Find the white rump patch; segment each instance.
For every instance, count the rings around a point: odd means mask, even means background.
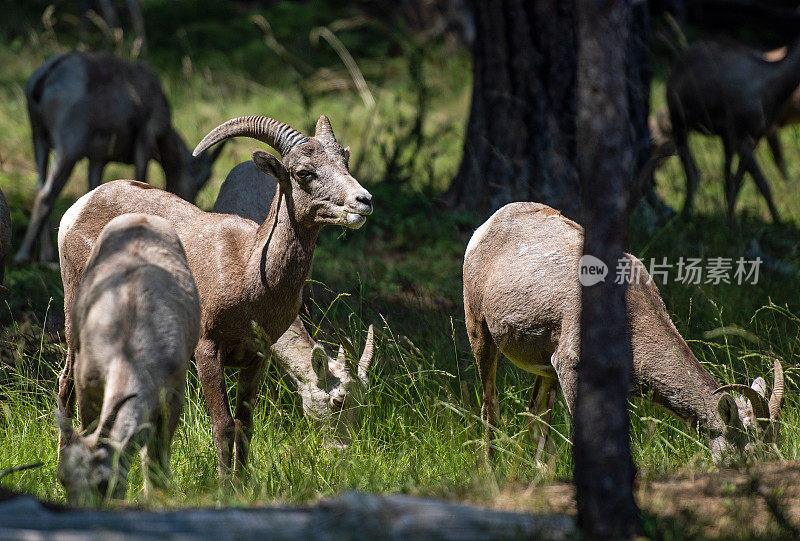
[[[483,239],[489,229],[490,224],[496,215],[492,215],[489,219],[476,229],[469,241],[465,252],[465,256],[471,252]]]
[[[75,222],[92,194],[91,190],[78,199],[64,214],[60,222],[57,239],[58,239],[58,248],[60,253],[63,244],[64,238]]]

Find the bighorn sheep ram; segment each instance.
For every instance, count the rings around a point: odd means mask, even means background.
[[[767,203],[774,222],[780,220],[773,202],[768,183],[755,160],[754,151],[758,142],[779,120],[783,106],[800,84],[800,39],[789,48],[784,59],[771,63],[750,50],[711,42],[694,43],[682,52],[673,65],[667,83],[667,98],[674,142],[687,177],[687,190],[683,213],[690,212],[699,179],[699,175],[688,146],[688,132],[694,131],[722,137],[725,157],[725,191],[729,214],[733,215],[736,200],[745,172],[749,172]],[[734,176],[732,169],[732,159],[737,153],[741,161]]]
[[[495,376],[499,353],[503,354],[519,367],[537,376],[529,409],[534,416],[542,416],[544,423],[533,427],[540,434],[537,455],[540,459],[547,440],[547,429],[556,388],[560,387],[570,412],[574,411],[579,357],[581,294],[578,269],[583,245],[583,229],[550,207],[535,203],[512,203],[500,209],[475,231],[466,249],[463,272],[466,325],[481,381],[483,393],[482,418],[486,426],[487,448],[491,437],[491,426],[496,426],[498,408]],[[720,386],[695,357],[671,321],[659,293],[642,263],[632,255],[625,254],[632,266],[626,299],[633,356],[634,387],[702,431],[710,433],[712,458],[718,462],[736,450],[743,450],[747,442],[745,435],[761,430],[760,439],[768,441],[775,439],[784,386],[781,364],[775,360],[775,384],[769,401],[765,399],[766,384],[760,377],[749,387],[742,385]],[[748,400],[735,398],[723,390],[740,391]]]
[[[161,217],[126,213],[108,222],[94,243],[79,286],[72,289],[70,348],[73,359],[80,426],[85,430],[97,423],[96,430],[86,435],[78,434],[60,403],[58,413],[60,436],[58,475],[71,501],[96,502],[107,496],[123,499],[127,485],[127,474],[134,449],[141,445],[146,488],[163,480],[169,469],[170,442],[181,414],[188,363],[200,335],[200,299],[182,244],[170,223]]]
[[[56,198],[66,183],[76,162],[84,157],[89,158],[88,175],[89,190],[94,189],[101,183],[103,169],[108,162],[115,161],[135,165],[135,179],[146,182],[148,161],[152,159],[159,161],[165,173],[166,189],[192,202],[210,175],[212,164],[219,154],[219,149],[200,158],[193,158],[180,135],[172,128],[170,108],[155,72],[144,64],[124,61],[105,52],[78,52],[59,55],[49,59],[31,75],[27,82],[26,93],[36,164],[39,174],[31,220],[15,261],[22,262],[31,260],[36,239],[41,236],[40,260],[52,260],[52,243],[47,225]],[[48,174],[49,153],[54,149],[54,159]]]
[[[259,149],[252,154],[257,167],[278,180],[279,188],[273,199],[267,220],[261,225],[238,216],[205,212],[173,195],[139,182],[122,180],[108,183],[83,196],[62,219],[59,235],[59,249],[65,292],[65,305],[69,307],[82,274],[87,253],[103,226],[114,217],[129,212],[142,212],[169,218],[186,249],[188,261],[198,286],[202,305],[201,336],[195,352],[198,374],[212,421],[220,475],[227,475],[235,455],[234,471],[240,471],[246,462],[251,431],[252,408],[266,363],[257,356],[253,343],[255,322],[271,341],[281,337],[298,315],[301,301],[300,294],[311,267],[316,238],[324,225],[336,224],[359,229],[372,211],[372,196],[348,173],[348,153],[337,143],[327,117],[321,116],[317,122],[315,136],[310,138],[277,120],[259,116],[234,118],[212,130],[194,151],[196,155],[226,138],[245,135],[267,143],[280,153],[281,159]],[[227,366],[240,368],[234,421],[228,406],[223,369]],[[59,383],[59,395],[65,399],[71,395],[72,349],[69,343],[67,363]],[[71,323],[67,317],[65,324],[68,336]]]
[[[12,227],[9,208],[4,195],[0,190],[0,295],[8,294],[8,289],[2,285],[4,280],[6,260],[11,251],[11,241]]]
[[[352,365],[341,346],[337,358],[329,358],[323,346],[313,339],[298,316],[287,331],[273,344],[271,350],[278,363],[294,382],[301,399],[304,413],[310,418],[327,424],[337,436],[338,443],[342,444],[348,440],[347,430],[357,422],[358,405],[369,383],[369,370],[374,354],[373,328],[370,324],[364,350],[357,365]],[[252,160],[236,165],[229,173],[221,187],[213,208],[213,212],[237,215],[261,224],[267,219],[268,210],[262,201],[270,201],[274,198],[278,185],[276,180],[259,169]]]

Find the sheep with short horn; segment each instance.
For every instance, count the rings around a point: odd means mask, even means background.
[[[335,139],[327,117],[320,116],[315,137],[307,137],[282,122],[264,117],[250,116],[234,119],[217,127],[195,148],[195,155],[230,137],[248,136],[266,143],[280,152],[280,158],[259,149],[252,154],[256,167],[277,179],[279,187],[272,201],[261,202],[270,212],[262,225],[234,215],[203,212],[191,204],[161,190],[133,181],[117,181],[105,184],[77,201],[63,218],[59,232],[59,249],[65,293],[65,306],[69,306],[82,275],[86,253],[104,225],[114,217],[127,212],[142,212],[164,217],[172,223],[186,250],[187,258],[199,290],[202,309],[200,338],[195,353],[198,374],[211,418],[220,474],[227,475],[232,464],[237,472],[246,464],[252,430],[253,405],[267,363],[257,355],[253,322],[262,328],[269,342],[279,339],[299,314],[302,289],[311,267],[318,232],[329,223],[359,229],[372,211],[372,196],[348,173],[348,153]],[[223,370],[226,366],[240,369],[235,414],[229,410]],[[65,399],[71,395],[73,357],[70,343],[67,361],[58,390]],[[68,318],[65,323],[68,330],[71,324]]]
[[[161,217],[138,214],[126,214],[113,219],[103,228],[86,262],[82,280],[75,293],[70,312],[70,347],[73,360],[79,422],[84,431],[97,424],[95,431],[84,434],[75,431],[60,399],[58,413],[60,436],[58,476],[72,502],[95,503],[106,497],[124,498],[127,485],[127,475],[134,449],[141,447],[145,488],[162,484],[169,472],[170,441],[181,415],[188,364],[200,333],[200,299],[182,244],[170,223]]]
[[[109,161],[135,165],[135,179],[146,183],[148,161],[156,159],[165,171],[166,189],[192,202],[211,174],[211,168],[221,149],[198,158],[192,156],[183,140],[172,125],[170,107],[155,72],[143,63],[125,61],[105,52],[72,52],[51,57],[31,75],[26,85],[26,96],[36,164],[39,175],[31,219],[21,246],[15,257],[17,263],[32,260],[36,240],[41,239],[39,260],[50,261],[54,257],[48,221],[56,199],[64,187],[76,163],[82,158],[88,158],[88,185],[90,191],[100,185],[104,168]],[[48,169],[49,156],[52,150],[54,158]]]
[[[482,418],[486,426],[487,444],[491,437],[491,427],[496,426],[498,408],[495,376],[498,359],[501,353],[519,367],[537,375],[530,407],[534,420],[533,433],[540,433],[537,455],[540,459],[546,443],[550,417],[557,388],[561,389],[570,412],[574,411],[580,343],[581,287],[579,280],[579,262],[583,247],[583,229],[547,205],[527,202],[510,204],[501,208],[476,230],[469,242],[464,258],[463,275],[466,327],[478,368],[483,394]],[[784,388],[783,372],[779,360],[774,362],[775,381],[770,399],[766,400],[766,384],[760,376],[750,387],[743,385],[721,386],[696,358],[671,321],[657,288],[641,262],[627,253],[631,279],[626,296],[633,361],[633,382],[636,389],[710,436],[712,458],[717,462],[753,447],[754,442],[774,441]],[[746,399],[735,398],[726,391],[742,392]]]
[[[363,353],[356,364],[345,351],[345,347],[340,346],[337,358],[329,358],[323,346],[312,338],[298,317],[286,332],[273,344],[271,351],[277,362],[293,381],[301,399],[304,415],[330,429],[334,445],[345,446],[350,440],[350,431],[358,422],[364,395],[370,383],[369,371],[374,355],[374,342],[373,325],[369,326]]]
[[[693,43],[680,53],[672,65],[666,87],[666,95],[671,127],[671,139],[656,152],[656,161],[671,153],[673,143],[684,168],[687,184],[683,215],[689,214],[700,178],[688,144],[689,133],[693,131],[719,136],[723,142],[725,193],[729,215],[733,215],[745,172],[752,176],[775,222],[780,219],[768,183],[756,160],[755,149],[760,139],[774,130],[774,126],[783,121],[784,106],[800,83],[800,40],[796,39],[789,47],[785,57],[775,62],[769,62],[755,51],[741,46],[707,41]],[[735,173],[733,167],[734,159],[738,155],[739,159]]]

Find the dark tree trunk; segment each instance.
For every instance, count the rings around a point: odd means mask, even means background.
[[[628,192],[636,160],[631,119],[632,108],[626,80],[626,59],[630,51],[628,42],[632,20],[630,3],[625,1],[578,0],[578,165],[583,206],[583,224],[585,228],[584,253],[598,257],[608,265],[609,273],[605,281],[583,289],[583,310],[581,320],[581,358],[578,370],[578,391],[575,416],[574,472],[580,526],[590,539],[626,539],[635,533],[638,514],[632,491],[634,472],[630,449],[627,401],[631,369],[631,355],[625,304],[625,286],[615,284],[616,261],[622,256],[627,239]]]
[[[659,208],[665,206],[655,193],[654,167],[646,168],[653,152],[651,141],[648,120],[650,108],[650,85],[652,77],[649,54],[649,28],[650,20],[647,2],[639,2],[631,8],[630,34],[626,49],[626,69],[628,88],[629,117],[634,151],[634,169],[637,173],[633,180],[632,190],[628,208],[633,209],[642,197],[646,195],[653,206]]]
[[[476,211],[483,216],[511,201],[529,200],[543,202],[561,210],[566,215],[576,219],[579,206],[579,187],[576,164],[575,121],[576,88],[575,81],[575,16],[573,2],[558,0],[469,0],[475,23],[475,40],[473,48],[473,95],[461,166],[444,198],[458,209]]]

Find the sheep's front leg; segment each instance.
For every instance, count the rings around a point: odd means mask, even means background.
[[[212,422],[213,435],[218,457],[218,471],[221,481],[229,476],[231,465],[232,450],[234,441],[234,422],[228,404],[224,379],[224,370],[218,348],[213,341],[206,339],[201,339],[195,350],[196,365],[204,397]]]
[[[135,179],[140,182],[147,182],[147,169],[149,161],[154,154],[153,151],[154,145],[146,131],[144,129],[135,142],[133,161],[134,161]]]
[[[778,132],[777,126],[773,126],[767,133],[766,138],[772,153],[774,161],[784,181],[788,181],[788,174],[785,161],[783,154]]]
[[[90,159],[88,167],[88,190],[90,191],[96,189],[101,184],[102,180],[103,171],[107,162],[92,160]]]
[[[566,347],[560,345],[551,358],[551,362],[556,371],[558,382],[570,415],[574,415],[577,392],[577,383],[578,377],[577,368],[579,359],[577,353]]]
[[[74,349],[68,344],[67,355],[65,365],[58,379],[58,405],[61,414],[68,418],[74,417],[75,395],[74,389],[75,385],[74,380],[74,366],[75,358]],[[67,444],[63,439],[62,431],[59,431],[58,450],[58,461],[61,462],[61,450]]]
[[[540,464],[546,447],[549,455],[553,456],[555,448],[549,434],[551,426],[552,412],[557,392],[556,382],[553,377],[537,376],[534,384],[534,388],[529,406],[529,412],[533,415],[529,419],[529,429],[533,439],[537,444],[536,462]]]
[[[263,378],[266,364],[264,359],[256,357],[249,366],[242,368],[239,373],[235,417],[234,472],[236,476],[242,475],[247,464],[252,433],[252,420],[258,389]]]
[[[761,171],[755,158],[754,154],[756,142],[749,139],[742,143],[740,153],[740,157],[744,166],[750,173],[767,204],[774,223],[780,223],[780,218],[772,198],[770,188],[767,180]],[[736,193],[734,196],[734,202],[731,206],[735,203]]]

